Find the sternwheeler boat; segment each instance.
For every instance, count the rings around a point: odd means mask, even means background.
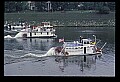
[[[21,30],[17,35],[16,33],[15,38],[54,38],[58,36],[55,34],[55,30],[54,27],[49,23],[51,22],[42,22],[40,25],[36,26],[30,26],[30,28],[28,28]]]
[[[98,42],[96,44],[96,36],[94,35],[92,36],[95,36],[95,40],[94,41],[90,39],[85,38],[81,38],[80,36],[80,41],[67,42],[63,42],[63,45],[61,46],[56,47],[52,48],[53,54],[53,55],[60,56],[68,56],[79,55],[83,56],[90,55],[95,55],[100,54],[101,55],[102,54],[102,50],[106,44],[106,41],[104,44],[101,48],[98,48],[97,44]]]

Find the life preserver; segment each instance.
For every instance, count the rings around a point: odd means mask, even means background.
[[[60,53],[62,49],[62,47],[56,47],[55,50],[55,52]]]
[[[101,52],[101,50],[102,49],[98,48],[97,47],[96,52]]]
[[[65,52],[65,56],[68,56],[70,54],[67,52]]]

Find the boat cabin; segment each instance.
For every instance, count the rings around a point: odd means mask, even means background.
[[[93,40],[89,39],[82,39],[81,42],[76,41],[70,42],[64,42],[63,47],[65,52],[68,52],[70,54],[91,54],[95,52],[95,48],[94,50],[95,45],[91,44],[91,41]]]
[[[88,46],[91,45],[92,40],[88,39],[82,39],[81,42],[84,46]]]
[[[51,22],[43,22],[38,26],[43,27],[54,27],[49,23]]]

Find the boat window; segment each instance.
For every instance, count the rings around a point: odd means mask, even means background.
[[[23,38],[26,38],[27,36],[27,34],[23,34]]]
[[[20,25],[23,26],[23,24]]]
[[[77,49],[79,48],[74,48]]]
[[[78,44],[78,46],[82,46],[82,44]]]
[[[19,24],[16,25],[19,26]]]
[[[80,47],[81,50],[83,47]]]
[[[65,48],[68,49],[72,49],[70,48]]]
[[[36,35],[36,31],[34,34]]]
[[[13,31],[15,29],[13,26]]]
[[[86,44],[86,42],[83,43]]]
[[[87,41],[87,44],[89,44],[89,41]]]

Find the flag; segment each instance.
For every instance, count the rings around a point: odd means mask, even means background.
[[[59,42],[64,42],[64,37],[63,39],[59,39]]]

